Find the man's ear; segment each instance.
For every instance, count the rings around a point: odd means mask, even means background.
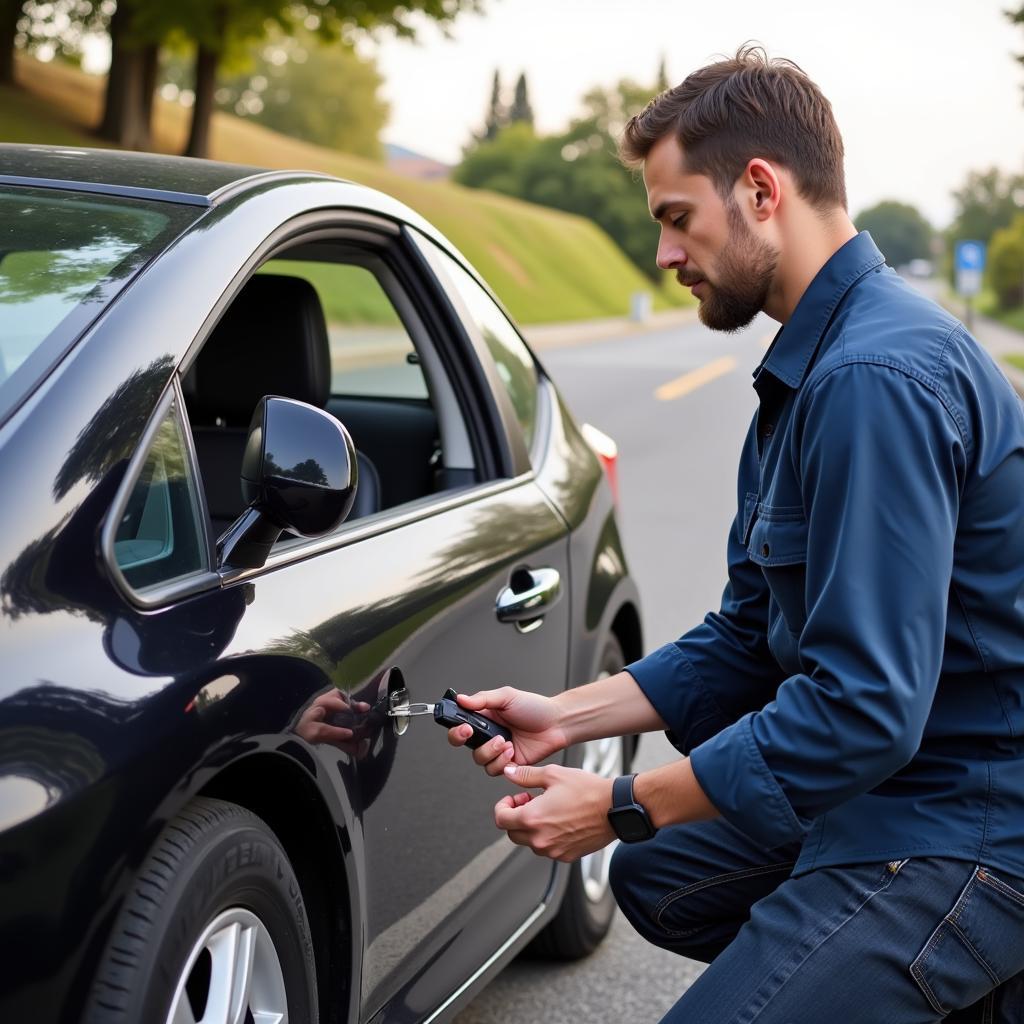
[[[761,158],[753,158],[748,163],[737,184],[737,189],[741,195],[736,198],[746,205],[751,215],[756,221],[766,221],[773,215],[781,200],[781,179],[774,166],[768,161]]]

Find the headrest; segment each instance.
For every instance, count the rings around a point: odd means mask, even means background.
[[[228,427],[247,427],[259,399],[268,394],[300,400],[323,409],[330,394],[330,355],[325,319],[318,296],[311,284],[302,278],[257,273],[244,285],[207,340],[185,382],[192,421],[211,425],[219,419]]]

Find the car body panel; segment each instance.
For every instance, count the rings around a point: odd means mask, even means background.
[[[493,826],[490,809],[507,785],[485,777],[447,746],[444,731],[425,717],[398,737],[378,706],[366,719],[366,751],[306,741],[302,719],[315,700],[334,693],[379,700],[388,669],[399,668],[413,701],[431,701],[449,684],[462,691],[506,683],[551,693],[592,677],[599,653],[595,648],[624,606],[639,606],[616,531],[608,528],[613,502],[597,461],[549,384],[549,444],[535,472],[459,491],[348,527],[314,547],[299,544],[262,571],[208,578],[205,590],[153,609],[132,603],[102,566],[99,534],[125,473],[167,388],[187,365],[234,292],[270,249],[320,216],[336,224],[366,216],[414,226],[445,246],[444,238],[399,203],[359,186],[330,180],[260,179],[238,186],[238,168],[198,180],[155,173],[151,180],[128,168],[115,186],[232,189],[135,278],[0,430],[0,474],[11,494],[0,515],[0,890],[0,941],[10,951],[0,1001],[2,1019],[76,1020],[120,901],[160,827],[194,796],[260,757],[267,778],[304,779],[328,822],[322,859],[348,894],[344,917],[333,925],[350,939],[352,978],[343,982],[350,1020],[420,1021],[441,1007],[446,1018],[555,912],[567,872],[509,844]],[[537,631],[524,634],[493,616],[496,596],[518,566],[557,568],[565,591]],[[120,155],[103,154],[88,173],[107,182]],[[495,907],[494,891],[518,894]]]

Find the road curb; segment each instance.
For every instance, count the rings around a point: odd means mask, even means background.
[[[697,320],[697,307],[687,307],[652,315],[644,321],[636,322],[625,317],[535,325],[520,325],[521,331],[530,345],[538,351],[568,347],[617,338],[640,335],[684,325]]]

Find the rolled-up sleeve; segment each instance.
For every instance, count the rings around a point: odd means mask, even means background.
[[[965,440],[956,416],[929,382],[880,363],[857,362],[839,366],[801,393],[790,441],[790,456],[797,466],[807,519],[806,620],[797,642],[801,672],[784,679],[771,701],[710,737],[690,752],[693,771],[709,799],[726,818],[769,847],[799,838],[814,818],[882,782],[912,759],[920,744],[941,668],[959,502],[966,466]]]
[[[769,589],[759,567],[748,560],[744,543],[744,531],[756,500],[758,461],[753,423],[741,454],[738,483],[738,513],[730,528],[727,553],[728,579],[718,612],[709,613],[703,622],[678,639],[625,667],[669,728],[669,738],[684,754],[736,721],[747,711],[764,706],[784,677],[767,644]]]

